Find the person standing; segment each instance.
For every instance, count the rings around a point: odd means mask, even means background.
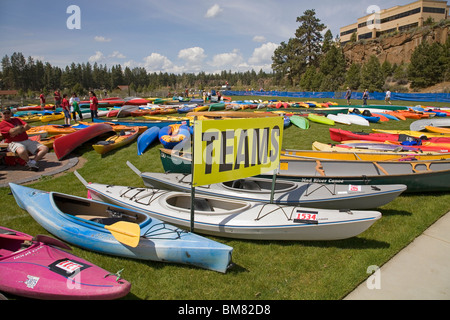
[[[61,106],[64,114],[65,119],[64,117],[65,125],[71,126],[70,125],[71,120],[70,107],[69,103],[67,100],[67,94],[63,94],[63,98],[61,102]]]
[[[347,87],[347,91],[345,95],[345,99],[347,100],[347,104],[350,105],[351,105],[351,100],[350,102],[352,92],[349,87]]]
[[[61,107],[61,103],[62,101],[60,91],[58,88],[54,93],[55,108],[57,108]]]
[[[77,94],[75,93],[73,93],[71,99],[70,97],[69,103],[71,107],[71,111],[73,118],[74,121],[77,122],[76,119],[76,114],[78,113],[81,122],[83,119],[82,113],[79,106],[80,100],[77,96]]]
[[[98,118],[98,100],[94,92],[92,91],[89,92],[90,100],[90,110],[91,114],[92,122],[95,121],[92,119],[97,118]]]
[[[389,89],[386,91],[385,102],[386,103],[392,104],[390,100],[391,98],[391,93]]]
[[[45,106],[45,97],[43,93],[41,93],[39,97],[40,101],[41,110],[44,110]]]
[[[367,89],[365,89],[365,90],[362,97],[363,99],[363,105],[367,105],[367,101],[369,97],[369,94]]]
[[[17,154],[20,158],[26,162],[26,166],[31,170],[35,171],[39,171],[39,168],[37,164],[49,151],[48,147],[41,144],[38,141],[30,140],[26,131],[30,129],[30,126],[20,118],[13,117],[10,108],[5,108],[2,112],[2,120],[0,123],[0,132],[8,146],[8,150]],[[29,154],[35,155],[33,160],[30,159]]]

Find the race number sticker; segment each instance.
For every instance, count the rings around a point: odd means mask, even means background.
[[[72,277],[90,266],[74,260],[68,259],[62,259],[57,261],[56,261],[50,265],[49,264],[49,269],[54,272],[66,277]]]
[[[317,211],[297,210],[293,221],[295,223],[301,223],[314,224],[318,224],[318,216],[317,218],[318,213]]]
[[[362,188],[361,190],[362,187],[358,185],[349,185],[349,191],[354,192],[361,192]]]

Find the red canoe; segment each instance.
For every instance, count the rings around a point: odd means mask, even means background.
[[[352,140],[378,141],[380,142],[391,141],[399,142],[400,136],[399,134],[379,133],[375,133],[355,132],[344,130],[336,128],[329,128],[330,134],[330,138],[334,141],[339,141],[337,142]],[[422,142],[428,142],[442,144],[446,144],[450,143],[450,137],[427,137],[426,139],[422,139]],[[426,132],[424,132],[424,136],[426,136]]]
[[[56,155],[59,161],[62,159],[79,146],[88,141],[96,137],[109,132],[114,132],[112,126],[106,123],[98,123],[87,127],[78,131],[68,134],[59,138],[54,141],[53,146]]]

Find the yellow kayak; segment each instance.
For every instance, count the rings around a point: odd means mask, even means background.
[[[52,114],[44,115],[40,117],[41,122],[48,122],[57,120],[64,119],[64,113],[54,113]]]
[[[104,141],[100,141],[93,145],[95,151],[100,154],[104,154],[110,151],[118,148],[128,144],[135,140],[139,133],[139,127],[128,127],[128,129],[122,131],[115,135],[108,138]]]

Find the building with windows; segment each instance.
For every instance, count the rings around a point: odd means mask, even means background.
[[[375,39],[382,35],[396,31],[403,31],[411,28],[423,26],[424,22],[430,18],[436,22],[445,19],[449,19],[450,6],[447,5],[447,1],[429,0],[419,0],[403,6],[397,6],[387,9],[381,9],[375,6],[370,6],[368,9],[369,14],[358,19],[356,23],[340,28],[340,38],[342,45],[349,41],[355,32],[358,40],[367,39]]]

